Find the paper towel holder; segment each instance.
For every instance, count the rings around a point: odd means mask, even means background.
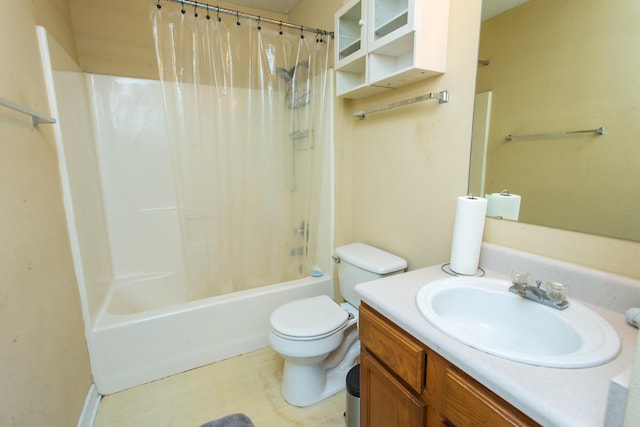
[[[459,277],[459,276],[472,277],[482,277],[486,275],[485,270],[480,267],[478,267],[476,273],[472,274],[465,274],[456,272],[450,268],[450,263],[446,263],[441,266],[441,270],[449,275]]]

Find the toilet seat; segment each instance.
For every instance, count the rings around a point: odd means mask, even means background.
[[[331,335],[347,327],[349,322],[349,314],[325,294],[317,297],[305,298],[287,303],[277,308],[271,315],[270,322],[273,333],[285,339],[302,341],[320,339]]]

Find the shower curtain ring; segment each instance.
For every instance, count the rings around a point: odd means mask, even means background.
[[[257,21],[257,29],[260,30],[261,30],[261,26],[260,24],[261,18],[262,17],[258,16]]]
[[[186,13],[186,10],[184,8],[184,1],[181,1],[181,13],[184,14]]]
[[[221,22],[220,12],[220,8],[221,7],[217,6],[217,21],[220,22]]]
[[[198,16],[197,10],[198,6],[198,4],[195,0],[194,2],[194,17],[197,18]]]
[[[160,0],[157,0],[157,4],[156,5],[157,9],[161,9],[162,7],[160,3]]]
[[[209,5],[207,4],[205,4],[206,12],[206,19],[209,20],[210,20],[211,17],[209,9]]]
[[[281,35],[283,34],[282,25],[283,27],[283,22],[281,21],[280,20],[279,30],[279,34]]]
[[[302,25],[300,27],[301,34],[300,37],[302,39],[304,39],[304,35],[303,33],[304,29]]]
[[[239,19],[239,11],[236,10],[236,16],[237,18],[236,25],[239,26],[241,25]]]

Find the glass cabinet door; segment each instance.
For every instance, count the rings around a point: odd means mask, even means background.
[[[375,41],[407,25],[409,12],[409,0],[373,0],[372,14],[373,32],[373,40]]]
[[[360,0],[352,1],[345,5],[342,10],[337,13],[336,24],[337,51],[336,62],[342,63],[358,57],[364,54],[365,43],[364,30],[363,6]]]

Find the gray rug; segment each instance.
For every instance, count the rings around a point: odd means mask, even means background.
[[[211,421],[200,426],[201,427],[254,427],[254,425],[250,419],[246,415],[238,413],[239,414],[232,414],[216,420]]]

